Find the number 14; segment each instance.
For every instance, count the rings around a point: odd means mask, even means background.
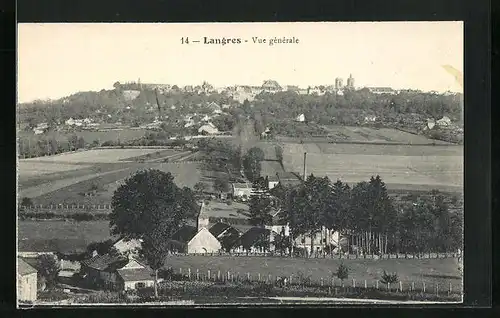
[[[181,39],[181,43],[184,44],[189,44],[189,40],[188,37],[182,37]]]

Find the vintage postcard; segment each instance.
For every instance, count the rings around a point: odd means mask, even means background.
[[[17,296],[19,306],[144,305],[212,305],[369,304],[462,303],[463,198],[463,22],[399,22],[313,23],[81,24],[18,24],[18,66],[17,143],[18,147]]]

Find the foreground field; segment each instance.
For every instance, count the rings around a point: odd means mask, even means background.
[[[293,275],[297,277],[301,272],[305,277],[310,276],[311,280],[319,281],[322,277],[326,282],[331,278],[332,272],[336,271],[339,265],[343,263],[350,269],[349,276],[360,282],[366,280],[370,285],[381,278],[384,270],[391,273],[397,272],[401,281],[407,282],[425,282],[429,284],[435,283],[460,285],[461,277],[458,268],[458,261],[452,258],[440,259],[384,259],[380,260],[358,259],[343,260],[333,259],[317,259],[269,257],[250,257],[242,256],[238,257],[220,256],[168,256],[166,267],[172,267],[177,274],[181,269],[185,273],[190,269],[192,273],[198,272],[205,273],[209,270],[214,273],[220,270],[222,274],[229,272],[246,276],[248,272],[254,278],[260,273],[262,278],[272,274],[272,277]]]

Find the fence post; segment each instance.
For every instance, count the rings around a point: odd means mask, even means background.
[[[217,276],[217,280],[220,280],[220,270],[218,270]]]
[[[425,287],[425,282],[423,282],[423,293],[425,293],[426,287],[425,289],[426,285]]]
[[[415,290],[414,283],[415,282],[412,282],[411,289],[411,291],[414,291]]]
[[[322,276],[320,282],[321,280],[321,287],[323,287],[323,279]]]
[[[376,288],[378,291],[379,288],[378,279],[376,282]]]
[[[352,278],[352,285],[354,289],[356,287],[355,280],[356,279]]]
[[[439,285],[440,284],[436,283],[436,296],[439,296]]]
[[[292,285],[292,279],[293,275],[290,275],[289,282],[290,280],[290,285]]]
[[[261,280],[261,275],[262,274],[258,273],[258,282],[262,281]]]
[[[182,268],[180,268],[179,273],[181,276],[182,274]]]
[[[449,283],[448,296],[451,294],[452,290],[452,286],[451,282]]]
[[[364,288],[367,289],[367,282],[368,281],[364,280]]]
[[[191,280],[191,276],[190,278],[191,275],[191,271],[189,267],[188,269],[188,279]]]
[[[196,273],[196,280],[199,280],[199,271],[197,268]]]
[[[387,283],[387,290],[390,291],[390,283]]]
[[[247,272],[247,280],[250,281],[250,274],[251,273]]]
[[[402,282],[401,281],[399,282],[400,292],[403,292]]]

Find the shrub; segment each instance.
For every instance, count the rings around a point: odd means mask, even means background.
[[[397,273],[387,273],[384,269],[382,276],[381,283],[386,284],[390,284],[397,283],[399,280]]]
[[[342,281],[343,281],[348,278],[349,270],[347,266],[342,263],[341,263],[338,268],[336,272],[336,276]]]

